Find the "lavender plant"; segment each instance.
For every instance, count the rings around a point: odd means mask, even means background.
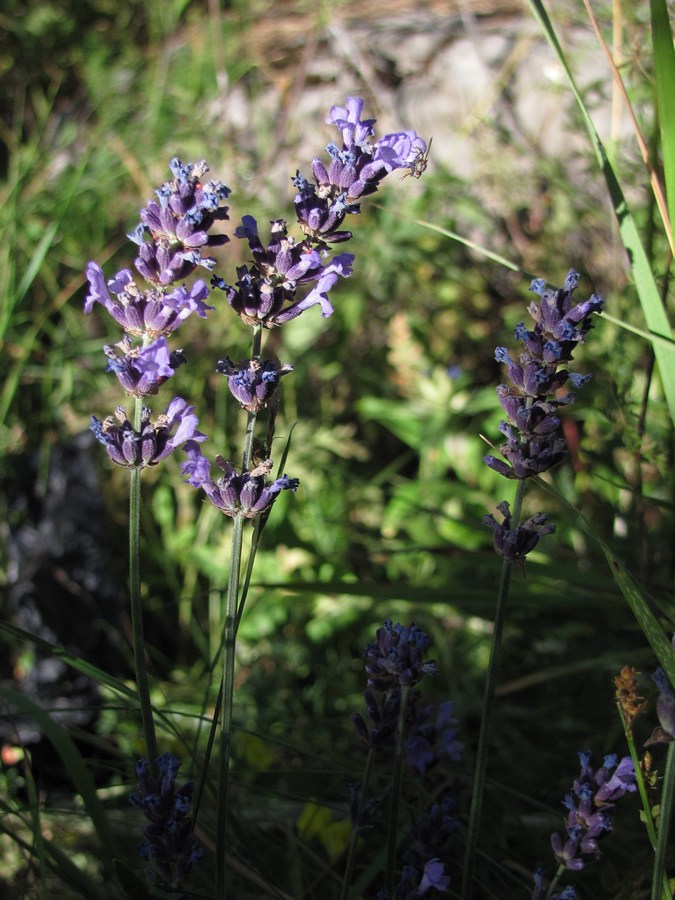
[[[543,280],[534,280],[529,289],[540,298],[529,305],[528,311],[535,325],[529,329],[522,322],[515,328],[515,337],[521,344],[521,351],[515,360],[506,346],[496,348],[495,359],[506,366],[508,381],[497,386],[497,395],[507,418],[500,423],[500,431],[507,440],[499,448],[504,460],[488,454],[484,459],[485,463],[503,477],[517,481],[513,512],[506,500],[497,505],[504,518],[499,525],[491,514],[483,522],[493,530],[494,548],[503,561],[488,670],[484,691],[462,885],[462,899],[467,900],[472,896],[475,855],[478,841],[497,673],[513,562],[524,568],[525,557],[535,548],[540,538],[555,530],[542,512],[520,523],[526,481],[561,463],[568,455],[557,410],[574,401],[574,393],[558,394],[568,381],[577,388],[589,378],[572,372],[567,367],[578,344],[582,343],[592,324],[592,314],[601,310],[604,301],[595,294],[585,301],[576,302],[573,297],[580,276],[571,269],[561,289],[548,289]]]
[[[452,815],[455,799],[447,794],[431,804],[430,808],[412,823],[403,859],[403,869],[396,883],[400,804],[404,786],[404,766],[408,772],[407,783],[421,778],[444,758],[457,762],[461,758],[462,746],[457,739],[457,725],[451,701],[419,707],[422,693],[417,686],[428,676],[436,676],[438,668],[435,661],[425,659],[425,650],[431,645],[428,635],[414,624],[408,627],[386,620],[376,633],[376,641],[367,645],[364,655],[368,684],[364,697],[369,725],[360,713],[353,714],[353,722],[357,733],[368,750],[362,781],[351,788],[350,815],[352,829],[342,886],[341,899],[349,896],[355,864],[358,839],[371,826],[372,818],[382,803],[380,795],[369,796],[374,765],[382,765],[393,755],[389,794],[388,840],[384,888],[378,894],[379,900],[411,900],[425,895],[432,889],[445,894],[451,881],[445,870],[449,839],[460,824]]]
[[[240,470],[219,454],[214,461],[223,474],[213,479],[209,460],[199,447],[207,436],[198,431],[194,407],[178,396],[155,421],[141,399],[155,394],[186,360],[182,350],[169,350],[167,339],[193,311],[203,318],[214,308],[206,304],[209,290],[201,279],[190,288],[176,284],[200,266],[213,271],[216,261],[202,251],[227,243],[227,236],[208,233],[215,223],[229,217],[222,203],[231,193],[221,182],[202,183],[207,164],[185,165],[175,158],[170,165],[175,179],[162,185],[141,213],[141,224],[128,236],[139,248],[134,266],[151,287],[141,291],[127,269],[106,284],[102,269],[91,262],[86,273],[91,288],[84,307],[88,314],[99,301],[125,330],[120,343],[103,348],[122,388],[137,399],[132,422],[122,406],[103,421],[92,417],[92,429],[113,462],[131,470],[130,583],[137,684],[146,739],[147,759],[139,763],[142,799],[137,802],[147,814],[159,804],[162,814],[149,825],[156,840],[148,840],[143,853],[154,860],[162,885],[178,888],[196,855],[185,828],[191,790],[182,789],[175,804],[173,788],[178,761],[158,753],[146,668],[139,586],[138,529],[141,469],[160,462],[182,445],[187,457],[181,468],[184,478],[234,523],[224,618],[222,678],[204,769],[205,773],[216,728],[219,732],[215,896],[226,896],[225,848],[228,811],[236,632],[246,598],[239,588],[245,522],[256,520],[256,542],[276,497],[284,490],[296,491],[299,481],[284,474],[267,483],[274,463],[267,457],[253,465],[256,418],[276,397],[281,377],[293,371],[291,366],[262,356],[262,330],[280,327],[317,305],[325,318],[334,312],[328,294],[338,281],[351,275],[354,256],[345,252],[331,256],[331,245],[347,242],[352,234],[343,227],[347,216],[359,213],[361,199],[374,193],[387,174],[401,168],[419,173],[427,145],[412,131],[391,133],[373,142],[375,119],[362,120],[363,100],[349,96],[345,106],[333,106],[326,121],[338,128],[342,144],[328,144],[329,164],[313,159],[311,181],[295,173],[295,207],[301,234],[294,238],[281,218],[272,222],[268,244],[263,244],[255,219],[246,214],[233,234],[249,244],[251,263],[238,267],[234,284],[214,274],[210,286],[222,290],[231,308],[252,331],[252,356],[235,364],[227,357],[217,363],[216,370],[226,377],[228,390],[248,415]],[[168,827],[180,829],[182,861],[170,858],[162,836]],[[274,437],[274,417],[270,415],[264,448],[270,448]],[[197,808],[201,798],[203,779],[197,794]]]

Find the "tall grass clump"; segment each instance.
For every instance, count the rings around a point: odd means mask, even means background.
[[[98,2],[64,20],[55,2],[7,12],[24,58],[42,44],[54,62],[11,68],[13,91],[0,90],[4,114],[0,424],[4,573],[0,801],[0,893],[9,897],[249,898],[665,900],[675,895],[672,823],[675,788],[675,618],[672,595],[674,356],[669,303],[675,182],[675,56],[665,0],[623,9],[597,9],[586,3],[551,12],[534,0],[530,8],[573,103],[574,165],[529,153],[546,197],[533,198],[529,223],[496,159],[492,187],[515,201],[500,220],[479,182],[463,181],[443,169],[440,136],[426,140],[402,126],[384,134],[376,130],[374,72],[321,122],[302,119],[303,143],[318,151],[304,171],[289,140],[295,113],[263,125],[265,69],[243,52],[258,11],[207,4],[130,3],[113,8]],[[569,36],[553,14],[595,33],[607,82],[580,88]],[[601,135],[591,99],[597,96],[627,111],[635,151]],[[235,136],[216,115],[224,84],[233,107],[248,95],[250,114]],[[638,67],[621,52],[622,29],[642,42]],[[310,21],[308,48],[331,13],[294,10]],[[278,197],[277,167],[293,191]]]

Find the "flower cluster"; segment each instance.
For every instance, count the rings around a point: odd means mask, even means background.
[[[498,523],[492,514],[486,515],[483,520],[484,525],[493,529],[493,542],[496,553],[509,562],[513,562],[523,565],[526,555],[532,551],[541,537],[555,531],[555,526],[551,524],[546,524],[547,516],[542,513],[536,514],[515,527],[513,527],[509,503],[503,500],[497,507],[503,517],[502,524]]]
[[[290,364],[280,364],[271,360],[250,359],[242,361],[235,365],[228,357],[224,360],[219,360],[216,367],[217,372],[227,377],[229,390],[245,410],[252,413],[257,413],[266,406],[276,395],[281,377],[294,369]]]
[[[230,190],[220,182],[211,180],[204,185],[201,180],[208,170],[205,160],[196,164],[185,164],[175,157],[169,164],[174,176],[173,180],[166,182],[155,192],[158,200],[149,202],[141,212],[141,224],[127,237],[139,246],[139,255],[135,262],[136,269],[147,281],[160,286],[170,285],[186,277],[199,265],[211,271],[215,265],[215,258],[201,256],[202,249],[222,245],[229,240],[225,235],[210,235],[209,231],[216,221],[228,218],[228,209],[219,204],[230,195]]]
[[[361,120],[364,100],[349,96],[345,107],[333,106],[326,120],[340,131],[342,147],[330,142],[326,149],[331,161],[327,166],[317,157],[312,162],[312,182],[297,173],[293,180],[296,189],[295,208],[302,235],[298,241],[288,234],[287,223],[281,219],[272,221],[269,242],[265,245],[259,235],[256,219],[246,215],[235,232],[236,237],[247,240],[253,261],[237,268],[237,281],[232,285],[215,276],[211,284],[223,290],[234,311],[250,326],[272,328],[292,320],[311,307],[318,305],[326,318],[334,311],[327,295],[339,279],[351,276],[354,255],[342,252],[329,259],[328,245],[350,240],[351,232],[341,229],[346,215],[359,212],[359,199],[376,191],[382,179],[396,169],[419,170],[419,161],[426,151],[426,143],[411,130],[389,134],[371,144],[375,119]],[[299,286],[314,285],[304,296],[298,297]]]
[[[146,877],[151,884],[166,890],[175,890],[179,888],[195,864],[203,856],[203,851],[197,845],[190,811],[194,783],[188,781],[180,787],[175,786],[180,763],[171,753],[164,753],[157,759],[158,779],[151,778],[149,764],[146,759],[141,759],[136,766],[140,791],[130,797],[131,803],[143,812],[149,823],[143,830],[145,841],[137,847],[142,857],[151,864],[145,868]]]
[[[199,443],[207,437],[196,429],[198,420],[194,412],[194,407],[190,406],[181,397],[176,397],[154,423],[150,419],[150,410],[144,407],[142,411],[140,431],[136,431],[129,421],[124,407],[118,405],[114,416],[108,417],[102,422],[93,415],[91,428],[99,442],[104,445],[111,460],[120,466],[129,467],[142,467],[155,465],[172,453],[176,447],[188,440]]]
[[[606,755],[602,766],[595,772],[590,767],[590,752],[585,751],[578,754],[581,765],[580,775],[573,783],[573,791],[566,795],[563,805],[569,810],[566,820],[566,837],[554,832],[551,839],[554,855],[559,865],[571,870],[581,870],[589,863],[597,861],[600,855],[598,841],[611,832],[616,803],[625,793],[636,791],[636,779],[631,757],[625,757],[618,761],[616,755]]]
[[[268,485],[265,480],[273,465],[272,460],[266,460],[253,470],[237,473],[233,466],[218,455],[215,461],[224,474],[215,481],[210,478],[211,465],[208,459],[202,455],[198,443],[189,440],[183,447],[189,458],[181,467],[182,474],[187,476],[187,482],[194,487],[203,489],[210,501],[227,516],[252,519],[269,510],[279,493],[283,490],[295,491],[299,483],[298,479],[293,479],[285,475]]]
[[[416,713],[405,746],[405,760],[410,769],[422,775],[437,765],[442,757],[446,757],[455,762],[460,760],[463,746],[457,739],[457,720],[454,716],[453,702],[448,700],[437,705],[429,703]]]
[[[380,692],[384,692],[395,686],[411,686],[417,684],[424,675],[437,674],[437,664],[433,661],[424,661],[424,652],[431,642],[427,634],[414,624],[408,627],[385,620],[382,627],[377,630],[375,643],[368,644],[364,653],[368,677],[368,686]]]
[[[515,328],[515,336],[524,347],[516,362],[506,347],[497,347],[495,358],[506,366],[510,384],[499,384],[497,391],[500,403],[507,417],[500,425],[500,430],[507,440],[499,449],[506,462],[489,455],[483,460],[493,469],[507,478],[522,479],[541,473],[561,462],[568,454],[565,441],[560,432],[559,408],[574,401],[572,392],[557,398],[557,391],[569,381],[578,388],[590,377],[577,375],[561,367],[572,360],[572,353],[591,327],[591,314],[601,310],[604,301],[597,295],[575,304],[572,297],[580,276],[570,269],[562,289],[548,290],[542,280],[534,280],[529,289],[541,298],[531,303],[528,310],[536,325],[529,331],[522,322]]]
[[[210,291],[203,280],[198,280],[190,287],[177,283],[200,265],[211,269],[216,260],[201,256],[201,249],[226,243],[226,235],[209,235],[209,231],[215,223],[228,217],[227,210],[221,203],[229,194],[229,189],[220,182],[210,181],[204,185],[201,180],[208,168],[204,162],[194,165],[175,159],[170,164],[174,178],[156,190],[158,201],[151,200],[141,212],[141,224],[129,238],[141,247],[134,265],[148,284],[144,290],[137,285],[130,270],[123,269],[107,282],[100,266],[93,261],[88,264],[86,273],[89,289],[84,306],[85,314],[91,313],[96,303],[100,303],[123,329],[124,335],[118,344],[103,347],[108,360],[108,370],[114,372],[124,390],[138,400],[155,394],[185,360],[182,350],[170,350],[167,339],[193,312],[203,318],[214,308],[206,303]],[[147,410],[143,411],[139,430],[128,420],[122,407],[102,422],[93,416],[91,427],[97,439],[104,444],[112,461],[126,467],[153,465],[163,459],[185,440],[205,440],[196,429],[197,419],[184,400],[177,397],[153,426]]]

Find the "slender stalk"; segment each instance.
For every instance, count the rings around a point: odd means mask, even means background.
[[[548,900],[552,895],[557,886],[559,881],[563,874],[567,871],[565,865],[559,865],[554,877],[550,883],[545,896],[545,900]]]
[[[390,895],[393,895],[398,829],[398,818],[401,795],[401,782],[405,723],[410,687],[406,685],[402,687],[398,723],[391,791],[391,800],[388,833],[386,872],[385,886]]]
[[[363,807],[363,803],[367,793],[373,766],[374,756],[374,751],[371,747],[367,757],[360,789],[358,804],[354,818],[355,819],[351,834],[341,891],[339,900],[347,900],[350,889],[356,857],[356,852],[359,834],[358,825],[360,815]]]
[[[673,808],[675,804],[675,743],[670,743],[668,747],[661,794],[654,864],[651,893],[651,900],[660,900],[664,895],[661,885],[665,883],[665,897],[671,900],[673,895],[669,885],[665,869],[665,862],[668,849],[668,840]]]
[[[222,678],[220,692],[221,702],[220,737],[218,767],[218,785],[216,803],[216,866],[215,893],[217,900],[225,900],[227,894],[226,883],[226,857],[225,852],[229,797],[229,766],[232,732],[232,722],[234,687],[236,634],[243,608],[239,609],[239,591],[243,537],[245,518],[238,516],[233,519],[232,545],[226,601],[223,643],[224,648]],[[250,468],[251,464],[256,417],[256,413],[248,413],[243,459],[243,470]],[[262,342],[262,325],[253,328],[252,358],[260,358]]]
[[[642,806],[642,816],[652,848],[656,850],[658,838],[651,806],[649,800],[642,770],[632,730],[628,725],[624,715],[620,713],[627,743],[635,772],[638,791]],[[670,900],[671,896],[668,879],[666,872],[662,870],[662,887],[661,892],[657,894],[657,900],[665,899]],[[653,880],[652,892],[657,881]],[[656,880],[656,868],[654,878]]]
[[[147,756],[151,777],[157,777],[157,745],[147,671],[140,583],[140,517],[141,495],[141,466],[131,468],[130,487],[129,539],[129,583],[132,638],[136,683],[138,694]],[[140,431],[143,404],[141,398],[135,398],[134,427],[136,431]]]
[[[245,519],[238,516],[233,521],[232,547],[229,578],[227,587],[224,634],[224,655],[222,679],[222,702],[220,728],[220,740],[218,770],[218,787],[216,803],[216,888],[215,893],[217,900],[225,900],[226,895],[225,876],[225,854],[229,793],[229,762],[231,742],[234,683],[236,625],[243,531]]]
[[[510,588],[512,564],[504,559],[498,595],[491,645],[490,656],[481,709],[481,724],[476,759],[463,870],[461,900],[470,900],[474,896],[473,885],[476,852],[479,833],[490,739],[491,739],[493,707],[501,653],[502,637]],[[525,489],[525,480],[518,481],[515,497],[511,525],[512,531],[517,528],[520,519]]]
[[[248,412],[243,459],[243,469],[249,469],[251,464],[254,434],[256,419],[256,413]],[[258,325],[253,328],[252,359],[258,359],[261,353],[262,337],[262,326]]]

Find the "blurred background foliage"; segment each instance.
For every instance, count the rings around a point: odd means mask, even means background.
[[[550,83],[566,137],[553,150],[518,121],[518,82],[502,67],[491,86],[492,100],[469,127],[444,110],[453,82],[438,99],[437,120],[418,122],[406,86],[425,90],[424,70],[405,77],[376,41],[395,17],[416,37],[448,18],[464,37],[507,23],[525,60],[547,51],[519,4],[495,1],[445,9],[444,4],[371,3],[7,0],[0,15],[0,459],[4,618],[131,684],[125,585],[127,473],[113,470],[87,430],[91,415],[108,416],[122,399],[100,347],[119,338],[113,322],[99,312],[83,317],[85,263],[94,258],[109,275],[131,264],[133,249],[125,237],[173,157],[208,160],[213,175],[231,186],[229,233],[244,214],[293,221],[291,176],[333,139],[322,118],[349,93],[363,96],[381,131],[408,126],[435,137],[425,178],[389,181],[353,222],[354,276],[334,291],[335,316],[324,321],[315,309],[269,337],[268,349],[295,367],[283,385],[273,458],[291,441],[286,471],[302,480],[297,495],[280,497],[264,535],[240,632],[236,721],[236,851],[243,867],[241,896],[268,896],[249,876],[254,870],[293,897],[333,896],[333,863],[346,843],[346,785],[358,778],[363,758],[350,722],[366,684],[359,656],[383,618],[419,623],[432,637],[440,671],[431,696],[454,699],[465,746],[464,762],[428,787],[456,784],[461,812],[473,751],[499,566],[482,519],[512,488],[484,466],[485,439],[499,443],[495,345],[512,345],[513,327],[524,318],[530,276],[561,284],[569,266],[583,273],[579,293],[602,292],[613,317],[644,327],[600,179],[562,86]],[[531,489],[526,511],[546,510],[558,526],[517,577],[507,635],[486,834],[485,897],[523,896],[533,866],[548,860],[547,834],[561,823],[560,801],[577,771],[576,750],[623,751],[610,680],[624,663],[650,670],[651,656],[599,552],[552,494]],[[601,319],[578,355],[577,369],[594,375],[564,419],[572,458],[549,479],[655,596],[673,601],[673,440],[648,344]],[[178,458],[144,474],[143,588],[157,705],[165,711],[166,744],[195,776],[200,717],[213,709],[208,663],[218,646],[229,553],[229,525],[180,481]],[[119,840],[134,846],[126,795],[141,748],[137,718],[113,683],[79,695],[72,668],[49,673],[49,652],[6,631],[2,678],[51,709],[91,710],[83,721],[63,718],[88,760]],[[8,896],[35,896],[56,877],[26,861],[33,819],[19,813],[34,781],[51,835],[107,897],[95,845],[66,772],[37,728],[8,715],[3,726],[5,790],[2,888]],[[216,313],[185,326],[179,336],[188,358],[169,388],[195,403],[212,452],[238,458],[244,420],[214,369],[217,358],[247,356],[248,333],[216,296]],[[637,214],[658,278],[667,281],[665,247],[656,227],[645,172],[617,111],[608,74],[591,66],[586,91],[608,123],[607,141]],[[638,897],[647,851],[633,810],[598,871],[585,874],[585,897]],[[621,22],[622,73],[647,135],[655,128],[649,58],[644,54],[648,3],[624,4]],[[580,5],[566,1],[555,8],[573,60],[584,62],[590,32]],[[218,273],[230,279],[247,250],[235,239],[219,252]],[[457,171],[443,141],[447,133],[466,144],[473,174]],[[424,224],[453,232],[513,262],[517,272]],[[345,36],[369,36],[348,64],[337,51]],[[605,28],[616,22],[617,3],[596,10]]]

